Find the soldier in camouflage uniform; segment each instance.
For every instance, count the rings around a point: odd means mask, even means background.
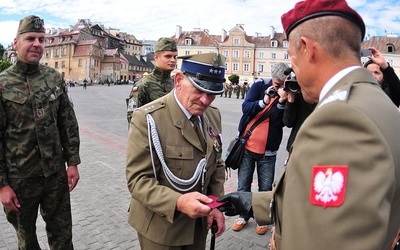
[[[130,123],[133,111],[137,108],[169,93],[174,87],[173,80],[170,73],[175,69],[177,60],[176,59],[178,53],[176,43],[172,38],[161,38],[156,42],[154,58],[155,62],[155,69],[147,76],[143,78],[134,85],[132,89],[129,97],[127,100],[127,114],[128,122]]]
[[[77,122],[73,108],[66,93],[65,84],[60,74],[52,68],[38,63],[43,54],[45,32],[43,20],[36,16],[28,16],[20,21],[17,35],[13,43],[18,55],[17,63],[0,74],[0,199],[8,221],[16,228],[19,249],[26,249],[33,250],[40,249],[36,234],[36,223],[39,206],[41,214],[46,224],[46,228],[50,249],[73,249],[72,238],[72,224],[70,200],[70,193],[75,187],[79,179],[79,174],[77,166],[80,162],[79,149],[80,142]]]

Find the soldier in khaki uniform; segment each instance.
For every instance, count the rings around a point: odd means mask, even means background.
[[[170,38],[160,38],[157,42],[154,55],[155,67],[153,71],[147,76],[138,81],[132,88],[131,92],[127,101],[127,113],[128,123],[131,120],[132,114],[135,109],[144,105],[170,92],[174,86],[171,76],[171,72],[175,69],[176,65],[177,49],[176,42]]]
[[[273,191],[269,192],[229,194],[221,199],[232,202],[226,207],[227,215],[234,214],[239,211],[248,213],[252,210],[257,223],[265,224],[275,223],[275,239],[278,250],[307,249],[335,250],[340,249],[389,249],[398,231],[400,223],[400,137],[399,129],[400,115],[390,99],[382,90],[370,72],[361,66],[360,57],[361,44],[365,34],[365,24],[359,14],[348,6],[345,0],[305,0],[297,3],[294,8],[282,16],[282,23],[289,42],[288,53],[305,101],[318,104],[302,125],[292,146],[286,169]]]
[[[73,249],[72,238],[72,221],[71,216],[70,193],[75,187],[79,179],[79,174],[77,166],[80,162],[79,149],[80,144],[78,126],[74,111],[66,92],[65,83],[60,74],[52,68],[38,63],[43,54],[45,34],[44,23],[40,17],[31,15],[21,20],[14,43],[14,47],[18,54],[17,63],[0,74],[0,200],[3,206],[7,219],[16,229],[18,240],[18,249],[40,250],[36,234],[36,221],[39,207],[42,216],[46,224],[46,228],[50,249]]]
[[[174,80],[174,91],[136,110],[133,114],[128,140],[126,173],[129,190],[131,194],[131,201],[128,222],[137,231],[141,248],[145,250],[165,250],[169,249],[204,250],[207,233],[214,219],[217,223],[218,229],[216,236],[221,235],[225,229],[224,216],[218,209],[211,209],[207,204],[213,201],[206,196],[213,195],[220,197],[224,192],[225,171],[223,161],[221,157],[222,148],[221,135],[221,115],[218,109],[210,104],[217,96],[222,93],[225,68],[225,60],[223,56],[215,53],[206,53],[183,57],[181,72],[176,73]]]

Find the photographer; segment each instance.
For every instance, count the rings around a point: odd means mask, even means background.
[[[394,70],[387,62],[383,56],[380,51],[373,47],[367,48],[372,51],[372,56],[368,56],[369,60],[363,66],[368,69],[372,73],[373,77],[377,80],[382,89],[390,98],[398,108],[400,104],[400,81]]]
[[[287,101],[284,110],[283,118],[283,122],[288,128],[292,128],[287,143],[286,151],[290,152],[290,148],[294,141],[298,131],[305,120],[311,113],[315,108],[317,104],[315,103],[310,104],[305,101],[298,85],[296,77],[290,77],[290,72],[287,72],[288,74],[287,80],[285,82],[285,87],[284,89],[287,93]]]
[[[286,101],[286,95],[283,90],[283,84],[286,77],[284,72],[289,66],[284,63],[277,63],[272,68],[272,79],[259,79],[253,83],[248,92],[242,105],[242,110],[243,114],[238,127],[240,136],[244,136],[247,130],[265,113],[270,109],[274,109],[268,118],[262,122],[253,130],[252,134],[246,142],[243,160],[238,170],[238,191],[245,191],[250,192],[255,168],[257,165],[258,187],[258,191],[268,191],[272,190],[272,184],[274,180],[276,156],[278,150],[282,139],[283,130],[282,129],[284,125],[282,120],[284,105]],[[235,220],[232,226],[232,230],[239,231],[246,225],[250,217],[246,215],[242,215]],[[267,226],[263,225],[262,226],[256,225],[256,232],[264,235],[267,231]]]

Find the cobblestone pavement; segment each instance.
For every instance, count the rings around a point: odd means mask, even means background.
[[[129,93],[131,85],[113,85],[109,87],[100,85],[98,86],[88,86],[86,91],[80,87],[70,88],[70,95],[74,103],[80,129],[82,162],[79,166],[81,178],[76,188],[71,194],[73,225],[73,239],[75,250],[101,249],[111,250],[140,249],[135,230],[127,224],[127,211],[130,199],[130,195],[126,185],[125,172],[125,163],[127,135],[127,126],[125,100]],[[230,227],[236,217],[227,217],[225,234],[216,239],[216,249],[231,249],[235,250],[246,249],[267,249],[269,243],[270,231],[261,236],[255,233],[256,222],[252,219],[241,232],[233,232]],[[237,125],[241,115],[241,104],[243,100],[234,98],[226,98],[218,96],[213,103],[221,110],[223,122],[223,137],[224,151],[236,132]],[[4,213],[0,211],[0,250],[13,250],[18,249],[14,228],[6,221]],[[277,159],[275,180],[281,175],[284,161],[287,154],[284,149],[290,130],[284,129],[284,138]],[[44,228],[44,223],[39,214],[37,224],[37,232],[41,248],[48,249],[47,238]],[[231,177],[225,182],[225,193],[236,191],[237,181],[236,171],[232,171]],[[255,176],[252,189],[256,192],[257,180]],[[209,242],[206,248],[209,249]]]

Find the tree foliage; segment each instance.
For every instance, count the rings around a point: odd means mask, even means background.
[[[228,78],[231,83],[237,83],[235,84],[239,83],[239,81],[240,77],[238,75],[234,74],[228,77]]]
[[[0,61],[0,72],[1,72],[6,69],[12,65],[12,63],[7,61]]]
[[[0,43],[0,61],[1,59],[2,58],[5,51],[5,50],[4,46]]]

